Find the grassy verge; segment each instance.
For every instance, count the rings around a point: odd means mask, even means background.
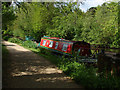
[[[27,48],[38,54],[41,56],[42,56],[53,63],[67,75],[69,76],[79,84],[82,85],[88,90],[92,88],[107,88],[111,90],[115,88],[120,88],[120,78],[118,77],[113,77],[110,75],[107,79],[105,76],[101,77],[100,78],[99,74],[96,74],[97,70],[97,68],[95,68],[92,66],[87,67],[86,64],[76,62],[75,59],[76,58],[66,58],[63,56],[62,58],[58,58],[57,56],[52,55],[50,51],[49,50],[41,49],[43,48],[35,49]]]
[[[52,52],[48,50],[46,50],[42,48],[35,48],[37,49],[33,48],[29,48],[25,46],[22,46],[27,49],[28,49],[37,54],[47,59],[53,63],[53,64],[58,65],[60,61],[60,60],[61,59],[56,56],[50,53],[52,53]]]
[[[57,66],[58,66],[59,69],[63,70],[64,73],[69,76],[73,79],[79,84],[84,86],[86,89],[97,88],[107,88],[112,90],[112,89],[116,88],[120,89],[120,78],[118,77],[112,77],[111,75],[107,78],[104,76],[100,77],[99,74],[96,74],[97,70],[98,69],[91,66],[87,67],[85,64],[76,62],[76,59],[74,58],[64,58],[66,57],[59,58],[56,56],[51,54],[52,52],[48,50],[41,48],[35,48],[33,44],[33,49],[31,45],[28,44],[30,44],[30,40],[29,42],[26,42],[26,44],[19,43],[17,44],[21,45],[26,48],[34,52],[35,53],[40,55],[49,60]]]
[[[6,68],[5,64],[8,64],[8,55],[9,53],[5,45],[2,44],[2,62],[3,66],[2,64],[4,70],[5,66]]]
[[[7,57],[9,57],[9,53],[6,47],[6,45],[5,47],[2,43],[2,87],[4,88],[8,86],[8,82],[7,84],[9,72],[8,71],[10,64],[9,58]]]
[[[41,56],[51,61],[52,63],[57,64],[58,64],[58,62],[59,60],[57,56],[53,56],[51,53],[51,51],[41,48],[37,48],[36,42],[35,44],[33,41],[23,41],[16,38],[10,38],[7,40],[13,43],[17,43],[19,45],[24,47],[25,48],[30,50],[35,53],[40,55]],[[58,60],[56,60],[57,58]]]

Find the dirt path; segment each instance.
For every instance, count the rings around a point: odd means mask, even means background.
[[[8,50],[9,50],[10,54],[10,63],[11,63],[10,67],[8,67],[10,71],[9,73],[10,77],[8,80],[8,88],[83,88],[79,85],[78,85],[72,80],[68,77],[60,70],[58,70],[56,66],[51,63],[47,60],[42,57],[41,57],[34,53],[29,50],[26,49],[16,44],[5,41],[4,40],[4,45],[6,45]]]

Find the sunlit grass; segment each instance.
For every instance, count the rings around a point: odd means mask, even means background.
[[[51,51],[45,49],[39,48],[28,48],[27,46],[23,46],[26,48],[39,55],[45,58],[50,61],[57,66],[58,66],[58,68],[62,70],[65,74],[69,76],[73,79],[79,84],[81,84],[87,88],[87,89],[90,88],[107,88],[111,89],[112,88],[117,88],[115,87],[119,88],[120,80],[120,78],[109,77],[107,80],[103,75],[103,77],[99,77],[99,74],[96,74],[97,70],[96,68],[92,67],[87,68],[84,64],[79,64],[81,63],[76,62],[74,58],[72,59],[66,58],[64,57],[60,58],[52,54]],[[50,68],[47,68],[43,70],[43,72],[46,71],[48,75],[51,72],[49,72],[50,70],[54,72],[54,70]],[[30,74],[30,71],[29,73],[27,72],[22,72],[23,75],[27,74],[26,73]],[[42,79],[38,79],[35,81],[41,81]],[[49,79],[51,80],[53,79],[49,78],[48,77],[48,81]],[[45,78],[43,79],[45,80],[47,79]]]

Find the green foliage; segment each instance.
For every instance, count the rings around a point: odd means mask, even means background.
[[[117,3],[108,3],[110,4],[105,3],[101,6],[103,7],[98,7],[96,13],[96,19],[98,22],[99,26],[101,30],[100,36],[99,40],[101,44],[102,43],[112,45],[115,40],[115,37],[114,37],[117,31],[118,31],[117,24],[119,22],[116,21],[118,17],[118,9],[117,11],[118,6]]]
[[[2,37],[4,40],[7,40],[12,37],[13,37],[13,31],[12,33],[11,28],[8,24],[7,26],[7,30],[2,30],[2,34],[3,32]]]
[[[7,51],[6,45],[5,47],[2,43],[2,56],[6,56],[8,53],[8,49]]]
[[[47,50],[44,48],[39,48],[40,53],[47,55],[48,55],[48,50]]]
[[[2,38],[2,39],[7,41],[10,37],[7,35],[3,37]]]
[[[3,81],[2,85],[3,89],[8,83],[6,83],[6,77],[7,79],[6,75],[8,74],[8,68],[5,67],[10,67],[11,63],[10,65],[9,55],[9,52],[6,47],[6,46],[2,44],[2,67],[1,65],[2,69],[2,75],[3,73],[2,79],[2,83]]]
[[[42,36],[46,34],[46,28],[49,28],[51,26],[51,22],[52,18],[55,14],[55,10],[56,10],[53,4],[54,3],[42,3],[35,2],[31,3],[23,3],[21,4],[25,7],[18,8],[20,9],[18,10],[16,15],[19,17],[15,20],[14,24],[14,28],[13,32],[15,36],[21,36],[19,37],[29,36],[29,35],[36,39],[36,40],[40,40]]]
[[[77,5],[78,3],[71,2],[67,3],[63,2],[43,2],[45,3],[39,2],[33,2],[31,3],[23,2],[18,5],[21,7],[14,9],[11,7],[7,6],[8,3],[3,3],[3,7],[2,5],[3,10],[2,14],[3,14],[3,24],[3,29],[4,27],[3,33],[3,37],[7,35],[5,34],[11,35],[18,36],[22,38],[23,40],[25,37],[26,36],[31,36],[35,39],[39,41],[43,35],[47,35],[53,37],[57,37],[64,38],[70,40],[83,40],[87,42],[89,42],[93,44],[104,44],[108,45],[112,47],[120,47],[120,36],[118,30],[118,18],[119,20],[118,15],[119,17],[118,3],[114,2],[105,3],[100,6],[94,7],[92,7],[85,13],[80,10]],[[10,16],[9,20],[6,20],[6,18],[9,11]],[[16,14],[12,13],[15,12]],[[12,31],[11,33],[9,32]]]
[[[35,44],[33,41],[27,40],[29,41],[25,41],[22,43],[22,47],[23,46],[30,48],[37,48],[36,42]]]
[[[118,12],[118,3],[113,2],[107,3],[105,3],[101,6],[93,7],[89,9],[86,13],[82,12],[77,6],[77,3],[72,2],[68,3],[62,2],[57,2],[53,3],[47,2],[34,2],[30,3],[25,2],[21,3],[21,7],[17,9],[16,14],[17,18],[15,18],[13,11],[13,9],[11,9],[4,4],[3,5],[3,10],[2,14],[4,15],[3,18],[3,30],[4,28],[3,36],[3,40],[4,38],[7,40],[9,35],[19,36],[20,38],[24,39],[25,36],[32,36],[35,40],[40,40],[43,35],[47,35],[53,37],[57,37],[64,38],[70,40],[83,40],[87,42],[89,42],[93,44],[102,44],[110,46],[119,47],[120,47],[120,37],[118,23],[120,14]],[[119,88],[120,83],[120,79],[116,77],[111,77],[107,78],[103,77],[99,77],[99,75],[96,75],[96,69],[92,67],[87,67],[83,64],[77,63],[75,58],[71,59],[61,58],[62,59],[57,59],[50,55],[51,52],[42,48],[37,49],[37,53],[44,54],[45,54],[46,57],[51,59],[51,61],[58,65],[60,69],[62,69],[66,74],[70,76],[79,83],[84,85],[85,87],[90,88],[94,88],[92,87],[99,88],[108,88],[110,89],[114,87],[115,88]],[[36,44],[32,41],[28,41],[22,42],[21,40],[14,38],[12,38],[8,40],[15,43],[19,43],[24,46],[30,48],[37,48]],[[10,17],[8,21],[7,22],[6,18],[10,13]],[[13,31],[13,33],[11,32],[9,31]],[[14,22],[12,21],[15,20]]]
[[[110,75],[106,78],[105,76],[101,77],[100,77],[98,72],[97,74],[97,68],[95,68],[89,65],[82,63],[80,63],[76,62],[76,58],[70,58],[72,57],[65,58],[65,56],[63,56],[59,58],[54,55],[51,54],[52,52],[43,48],[39,48],[35,49],[36,48],[35,46],[36,44],[32,41],[26,41],[20,45],[23,45],[21,46],[28,47],[30,50],[30,47],[32,51],[41,55],[45,57],[51,61],[51,62],[55,64],[65,73],[73,79],[79,84],[81,84],[86,88],[88,89],[93,88],[107,88],[111,89],[116,88],[120,88],[119,83],[120,85],[120,78],[118,77],[114,77]],[[14,42],[19,42],[15,39],[13,39]]]
[[[23,41],[17,38],[10,38],[7,40],[13,43],[16,43],[21,44],[22,42]]]
[[[2,2],[2,35],[3,39],[8,40],[8,36],[9,37],[13,35],[12,30],[13,21],[17,18],[16,17],[14,11],[15,11],[13,7],[9,5],[11,5],[11,2]]]
[[[16,43],[28,48],[32,48],[36,49],[37,48],[37,44],[33,41],[27,40],[29,41],[23,41],[19,39],[14,37],[15,38],[10,38],[7,40],[13,43]]]
[[[64,72],[65,73],[75,80],[76,82],[83,85],[84,86],[86,86],[84,87],[88,89],[93,88],[107,88],[111,89],[115,88],[119,88],[120,86],[119,87],[120,82],[120,78],[118,77],[114,77],[110,75],[106,78],[107,77],[102,76],[104,77],[100,77],[98,73],[97,72],[97,68],[95,68],[91,66],[86,66],[86,64],[80,63],[79,63],[75,61],[76,59],[74,58],[70,60],[71,59],[65,58],[63,57],[60,61],[59,65],[58,63],[59,68],[63,70]]]
[[[16,18],[15,13],[14,15],[14,10],[12,6],[10,6],[11,2],[2,2],[2,28],[4,31],[7,27],[7,25],[12,25],[13,20]]]
[[[52,22],[53,24],[51,29],[47,30],[47,35],[52,36],[54,36],[67,39],[70,40],[72,40],[74,37],[76,33],[77,28],[78,30],[77,25],[78,25],[77,22],[78,19],[81,18],[81,17],[83,13],[81,10],[75,7],[76,4],[74,3],[64,3],[61,5],[60,3],[60,6],[56,7],[60,9],[59,10],[61,11],[57,12],[58,14],[57,16],[53,17]],[[63,7],[60,7],[61,6]]]

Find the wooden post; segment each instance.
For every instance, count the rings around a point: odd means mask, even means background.
[[[101,52],[98,56],[98,60],[97,64],[98,68],[98,74],[99,72],[101,76],[105,74],[103,73],[106,73],[106,77],[107,77],[109,72],[111,72],[112,68],[112,59],[111,61],[112,58],[105,55],[104,52],[105,51]]]
[[[120,77],[120,59],[116,59],[115,62],[116,71],[116,75]]]

